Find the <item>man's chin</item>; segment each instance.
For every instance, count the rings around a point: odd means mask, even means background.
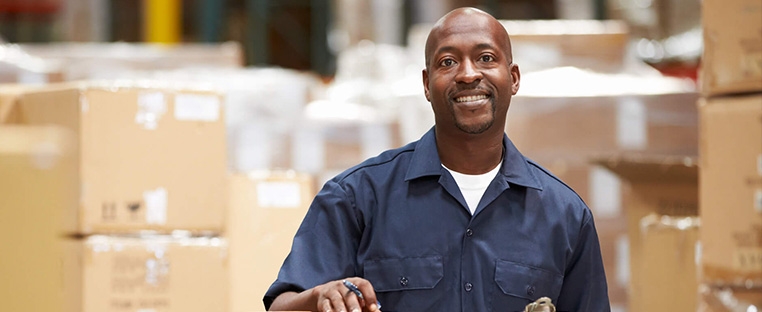
[[[458,129],[468,134],[472,134],[474,135],[483,133],[489,129],[493,124],[493,123],[494,122],[490,121],[489,122],[478,124],[471,124],[457,123],[456,126]]]

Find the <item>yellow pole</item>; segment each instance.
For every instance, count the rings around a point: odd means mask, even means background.
[[[181,0],[143,0],[143,31],[144,41],[155,43],[168,43],[166,44],[178,43],[181,39]]]

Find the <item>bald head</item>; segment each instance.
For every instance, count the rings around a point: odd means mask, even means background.
[[[467,26],[472,29],[475,24],[479,32],[473,35],[491,35],[497,42],[501,43],[500,48],[507,59],[512,61],[512,55],[510,39],[508,34],[503,25],[490,14],[478,9],[469,7],[465,8],[458,8],[446,14],[435,23],[427,38],[425,49],[425,56],[426,68],[429,68],[431,58],[440,40],[447,36],[458,32]]]

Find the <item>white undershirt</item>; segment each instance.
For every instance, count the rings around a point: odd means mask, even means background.
[[[441,166],[449,171],[457,183],[472,215],[473,215],[486,189],[497,174],[501,166],[502,160],[495,168],[488,172],[483,174],[473,175],[463,174],[452,170],[443,165]]]

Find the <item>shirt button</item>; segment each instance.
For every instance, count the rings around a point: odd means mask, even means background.
[[[473,285],[471,283],[467,282],[466,284],[465,282],[464,289],[468,292],[469,292],[473,289]]]
[[[527,295],[532,296],[534,295],[535,291],[535,287],[530,285],[531,286],[527,286],[527,290],[526,288]]]
[[[399,282],[401,286],[407,286],[408,282],[408,279],[404,276],[400,278]]]
[[[474,234],[473,233],[472,229],[468,228],[466,231],[466,235],[469,237],[470,237]]]

